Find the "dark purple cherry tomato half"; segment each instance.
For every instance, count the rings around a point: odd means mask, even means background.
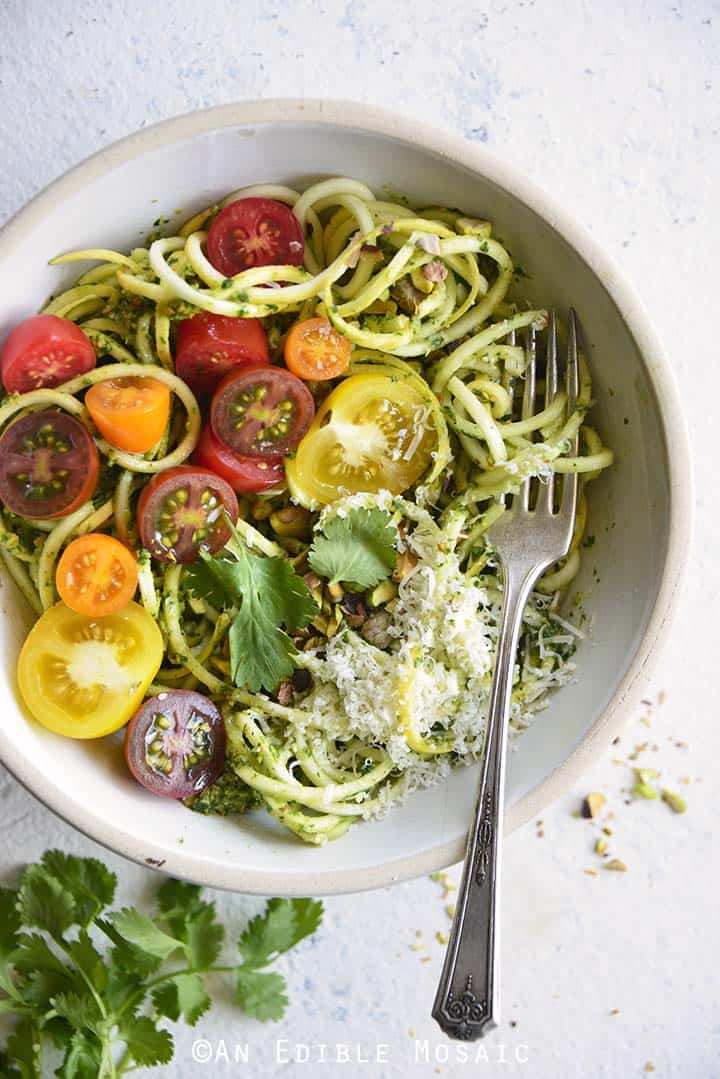
[[[138,529],[143,547],[157,560],[183,564],[195,561],[203,550],[211,555],[222,548],[231,536],[225,512],[235,524],[239,511],[237,496],[226,481],[208,469],[182,465],[155,476],[143,490],[138,503],[137,516]]]
[[[315,413],[315,404],[311,393],[303,382],[284,368],[253,366],[249,365],[224,377],[213,397],[210,414],[212,427],[216,436],[235,453],[251,457],[275,458],[285,455],[295,448],[309,428]]]
[[[218,778],[224,768],[226,753],[226,732],[223,718],[215,704],[202,694],[193,691],[176,690],[161,693],[145,701],[129,722],[125,734],[125,756],[129,770],[137,781],[152,793],[180,800],[200,793]]]
[[[207,238],[207,256],[213,266],[229,278],[247,269],[268,265],[302,265],[304,252],[304,239],[302,226],[290,208],[281,202],[267,198],[249,197],[234,201],[221,210],[210,226]]]
[[[98,451],[88,432],[80,422],[66,413],[54,411],[38,411],[22,417],[6,429],[0,437],[0,499],[9,510],[23,517],[44,519],[65,516],[75,511],[90,498],[96,487],[100,467]]]

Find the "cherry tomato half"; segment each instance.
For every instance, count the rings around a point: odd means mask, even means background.
[[[175,364],[177,375],[187,383],[195,394],[201,396],[211,394],[223,377],[243,363],[269,364],[270,358],[265,330],[260,320],[237,318],[202,312],[192,317],[181,321],[178,328]]]
[[[38,315],[24,321],[13,329],[3,344],[0,356],[0,363],[3,385],[8,393],[21,393],[44,387],[55,387],[94,368],[96,364],[96,357],[92,344],[84,332],[71,321],[54,315]]]
[[[75,539],[67,546],[58,563],[56,571],[56,586],[61,599],[75,612],[85,615],[97,617],[117,612],[129,604],[136,590],[138,577],[137,563],[135,557],[119,540],[101,533],[90,533]]]
[[[430,417],[430,409],[421,380],[400,377],[392,369],[374,366],[367,371],[342,380],[323,402],[309,431],[300,444],[294,457],[285,462],[288,485],[293,498],[303,506],[332,502],[344,493],[375,492],[386,489],[395,494],[400,494],[418,481],[430,466],[437,443],[437,433]]]
[[[238,520],[239,508],[235,493],[225,480],[207,469],[183,465],[154,476],[143,490],[138,503],[137,515],[138,529],[142,544],[153,557],[161,561],[185,564],[196,560],[202,550],[211,554],[222,548],[231,536],[224,514],[225,510],[234,523]]]
[[[318,381],[334,378],[346,372],[350,363],[352,348],[351,342],[334,328],[328,319],[319,317],[296,322],[285,339],[284,352],[285,362],[290,371],[302,379]]]
[[[211,404],[211,423],[215,435],[233,451],[242,455],[256,457],[277,457],[289,453],[300,441],[312,422],[315,411],[314,399],[306,386],[294,375],[284,369],[276,367],[247,367],[226,377],[216,391]]]
[[[268,265],[303,265],[304,238],[301,224],[287,205],[272,199],[251,197],[237,200],[231,203],[220,212],[210,226],[207,238],[207,256],[213,266],[229,278],[249,268]]]
[[[66,413],[46,410],[26,415],[10,425],[0,437],[0,499],[12,512],[28,518],[53,518],[69,515],[89,499],[96,487],[100,466],[98,451],[88,432],[80,422]]]
[[[165,383],[150,377],[121,377],[98,382],[86,392],[85,404],[101,435],[112,445],[119,449],[134,453],[145,453],[157,444],[164,432],[168,422],[170,410],[170,389]]]
[[[214,703],[200,693],[186,690],[176,690],[162,693],[145,701],[128,724],[125,736],[125,755],[129,770],[137,781],[154,794],[179,799],[200,793],[220,775],[224,768],[226,753],[226,731],[223,718]]]
[[[18,683],[23,698],[29,710],[42,725],[59,734],[80,739],[101,737],[122,727],[140,705],[147,690],[160,667],[164,652],[163,637],[155,621],[146,609],[133,601],[121,611],[98,618],[92,618],[76,613],[61,602],[46,611],[33,626],[24,643],[18,662]]]
[[[218,439],[209,423],[204,425],[193,459],[199,465],[215,473],[227,481],[235,492],[243,494],[263,491],[285,485],[285,472],[282,458],[264,458],[243,456],[234,453]]]

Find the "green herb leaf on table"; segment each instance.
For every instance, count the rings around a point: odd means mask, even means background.
[[[390,575],[396,567],[398,533],[389,516],[385,511],[377,509],[353,508],[344,517],[336,516],[326,522],[315,539],[309,554],[308,561],[313,570],[333,583],[345,582],[363,589],[372,587]]]
[[[282,680],[292,674],[295,649],[286,631],[294,632],[308,624],[318,611],[303,579],[296,574],[288,561],[280,556],[262,557],[250,552],[241,536],[235,531],[233,545],[229,549],[235,558],[205,556],[187,569],[185,580],[191,592],[198,598],[206,600],[217,608],[236,610],[229,632],[231,673],[234,683],[255,692],[261,688],[271,693]]]
[[[43,1053],[50,1047],[64,1056],[55,1073],[61,1079],[111,1079],[144,1067],[167,1064],[173,1056],[173,1037],[162,1024],[168,1020],[195,1025],[212,1004],[205,976],[217,973],[233,974],[236,1000],[246,1013],[261,1021],[281,1019],[288,1002],[286,981],[279,973],[261,969],[319,927],[323,905],[310,899],[270,899],[263,913],[252,919],[238,939],[238,961],[216,965],[225,935],[212,902],[205,901],[198,886],[168,879],[157,889],[157,912],[153,918],[132,907],[104,913],[115,894],[115,877],[101,863],[52,851],[22,873],[19,889],[0,889],[0,1015],[16,1017],[16,1024],[0,1054],[0,1079],[40,1079],[48,1073]]]

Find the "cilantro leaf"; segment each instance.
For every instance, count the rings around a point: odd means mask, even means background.
[[[96,989],[103,991],[107,983],[107,969],[99,953],[95,948],[86,930],[81,930],[77,938],[68,944],[69,951],[77,966],[92,982]]]
[[[16,891],[8,888],[0,887],[0,959],[8,956],[17,946],[17,935],[21,925],[20,913],[17,908],[17,900],[18,896]]]
[[[102,1017],[95,999],[89,992],[82,994],[70,992],[58,994],[52,999],[51,1003],[56,1012],[77,1030],[87,1029],[97,1034]]]
[[[42,856],[41,863],[49,873],[69,890],[75,902],[75,912],[80,925],[87,925],[100,910],[113,902],[118,878],[102,862],[93,858],[82,858],[67,854],[58,850],[49,850]]]
[[[158,890],[158,903],[170,932],[182,943],[190,965],[194,967],[210,966],[218,957],[224,936],[224,928],[216,921],[215,904],[202,899],[200,886],[169,879]]]
[[[124,908],[112,916],[112,922],[119,934],[128,942],[150,955],[164,960],[175,951],[182,946],[182,942],[170,936],[158,927],[152,919],[133,908]]]
[[[237,976],[235,998],[247,1014],[261,1021],[278,1020],[283,1016],[288,1003],[285,980],[280,974],[273,972],[265,973],[240,967]]]
[[[156,971],[162,963],[162,958],[143,950],[127,940],[117,931],[112,923],[106,919],[97,918],[95,924],[115,945],[110,954],[110,973],[111,979],[118,990],[123,980],[122,973],[130,974],[136,978],[145,978]]]
[[[211,1000],[205,988],[202,978],[197,974],[182,974],[160,986],[153,993],[153,1002],[158,1013],[176,1022],[182,1016],[189,1025],[193,1026],[211,1005]]]
[[[268,901],[265,911],[254,918],[246,927],[239,941],[238,947],[243,957],[245,966],[255,968],[266,965],[271,959],[291,948],[306,936],[315,931],[322,916],[323,907],[320,901],[305,899],[281,899],[275,898]]]
[[[25,925],[45,930],[57,939],[67,929],[75,923],[75,904],[71,892],[41,865],[31,865],[26,868],[22,875],[18,897],[18,908]]]
[[[168,1031],[157,1027],[151,1018],[146,1016],[139,1017],[124,1017],[119,1025],[119,1035],[126,1045],[135,1062],[140,1065],[145,1066],[168,1063],[173,1057],[173,1039]]]
[[[308,562],[313,570],[333,583],[343,582],[353,584],[362,589],[370,588],[389,576],[395,568],[397,559],[396,548],[398,533],[388,514],[380,509],[353,508],[343,517],[337,516],[326,522],[314,541],[308,557]]]
[[[271,693],[281,680],[291,674],[294,668],[292,659],[295,649],[286,631],[294,632],[308,623],[318,611],[303,579],[296,574],[288,561],[280,557],[262,557],[251,553],[236,532],[232,552],[235,559],[205,556],[186,571],[186,583],[195,596],[211,601],[217,607],[238,609],[229,632],[231,672],[235,683],[254,692],[262,688]]]

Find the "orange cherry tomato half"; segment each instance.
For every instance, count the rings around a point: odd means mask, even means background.
[[[170,391],[168,386],[156,379],[142,376],[108,379],[96,384],[89,389],[85,398],[85,404],[100,433],[110,444],[119,449],[134,453],[145,453],[155,446],[165,431],[170,413]]]
[[[327,319],[320,317],[297,322],[292,328],[285,341],[284,356],[288,369],[302,379],[315,381],[331,379],[345,373],[349,367],[352,349],[351,342],[336,330]]]
[[[58,563],[56,574],[56,585],[60,597],[66,605],[78,614],[97,617],[118,612],[127,606],[133,598],[137,585],[138,575],[136,558],[118,539],[99,533],[91,533],[75,539],[67,546]]]

